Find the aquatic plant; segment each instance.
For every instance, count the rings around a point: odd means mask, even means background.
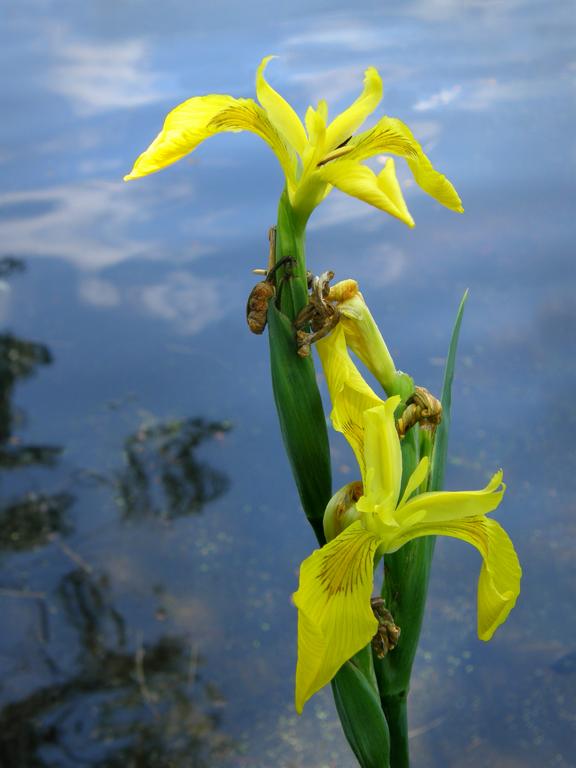
[[[499,523],[486,516],[501,504],[505,488],[500,470],[481,491],[443,491],[443,482],[456,351],[465,298],[460,305],[448,352],[442,393],[439,400],[397,368],[354,279],[331,286],[331,270],[314,277],[306,270],[305,229],[311,213],[335,187],[413,226],[391,158],[377,175],[364,161],[382,153],[403,157],[420,187],[448,209],[463,212],[461,201],[450,181],[435,169],[408,127],[395,118],[382,117],[370,130],[358,131],[382,99],[382,80],[374,67],[366,70],[363,91],[354,103],[330,122],[325,100],[307,110],[304,121],[263,76],[271,57],[264,58],[256,72],[257,101],[219,94],[193,97],[171,110],[160,133],[138,158],[126,181],[161,170],[195,150],[204,140],[221,131],[251,131],[264,140],[277,156],[285,177],[276,226],[270,231],[269,265],[248,299],[247,316],[250,329],[259,334],[268,325],[272,381],[281,430],[302,505],[321,546],[301,564],[299,587],[293,598],[298,611],[298,656],[295,699],[298,712],[315,692],[331,681],[341,725],[362,768],[403,768],[409,764],[406,703],[424,609],[435,535],[464,539],[479,550],[483,558],[478,587],[478,635],[487,641],[506,618],[518,597],[521,571],[512,543]],[[343,433],[355,452],[362,478],[333,494],[326,422],[310,351],[316,343],[332,401],[332,425]],[[381,399],[363,379],[348,353],[352,350],[380,382],[388,399]],[[372,597],[375,579],[381,580],[377,596]],[[383,573],[376,569],[383,559]]]

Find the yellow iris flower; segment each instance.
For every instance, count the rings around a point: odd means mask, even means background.
[[[221,131],[250,131],[261,137],[275,153],[284,172],[290,204],[305,222],[312,211],[334,187],[389,213],[412,227],[414,222],[406,206],[395,172],[394,160],[388,159],[378,175],[361,162],[381,153],[397,155],[405,158],[416,181],[426,192],[448,208],[459,212],[463,211],[460,198],[447,178],[436,171],[407,126],[398,119],[383,116],[371,129],[360,133],[356,132],[381,101],[383,89],[382,81],[376,69],[370,67],[365,73],[363,93],[347,108],[329,123],[327,102],[321,100],[316,109],[309,107],[303,124],[294,110],[266,81],[264,73],[272,55],[262,60],[256,74],[256,92],[259,103],[251,99],[235,98],[229,95],[208,95],[191,98],[173,109],[167,116],[162,130],[144,153],[138,157],[132,170],[124,179],[129,180],[153,173],[177,161],[192,151],[207,138]]]
[[[362,483],[350,486],[348,500],[355,500],[354,521],[325,546],[315,552],[301,564],[299,589],[293,596],[298,612],[298,655],[295,702],[299,714],[308,699],[331,679],[342,665],[369,642],[376,633],[378,624],[371,608],[374,562],[377,555],[394,552],[410,540],[428,535],[444,535],[464,540],[476,547],[483,559],[478,585],[478,634],[481,640],[489,640],[498,626],[505,621],[519,594],[521,570],[513,545],[503,528],[486,515],[499,505],[505,489],[501,470],[495,474],[484,489],[477,491],[414,493],[427,477],[429,459],[423,458],[409,480],[401,498],[402,457],[400,443],[395,427],[394,412],[401,399],[395,396],[382,401],[364,381],[348,354],[343,327],[337,326],[331,335],[317,343],[333,406],[331,417],[334,428],[344,434],[354,451],[361,471]],[[348,511],[346,523],[352,520]]]

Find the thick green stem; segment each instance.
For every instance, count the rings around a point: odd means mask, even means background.
[[[268,316],[271,368],[274,395],[284,443],[304,511],[315,532],[320,545],[325,543],[322,522],[325,508],[331,497],[331,467],[326,422],[312,359],[298,357],[293,320],[307,302],[305,250],[305,225],[292,208],[285,192],[279,202],[275,262],[289,255],[294,261],[278,269],[276,280],[280,301],[279,310],[271,301]]]
[[[411,541],[395,553],[385,555],[384,580],[381,594],[396,623],[402,630],[397,647],[382,660],[375,660],[375,670],[382,704],[390,730],[391,748],[391,768],[402,768],[409,765],[408,758],[409,751],[407,731],[407,699],[412,668],[418,645],[426,601],[429,576],[435,539],[428,537]],[[414,427],[406,435],[402,444],[403,466],[402,489],[420,460],[419,448],[420,444],[418,427]]]
[[[407,701],[406,694],[400,694],[382,698],[382,705],[388,724],[390,736],[390,768],[409,768],[410,763],[409,756],[408,726],[407,717]]]
[[[279,269],[277,277],[277,283],[280,296],[280,309],[292,322],[308,301],[307,294],[306,263],[305,254],[305,224],[292,208],[285,190],[280,200],[276,233],[276,252],[275,257],[276,263],[286,257],[291,257],[294,261]]]
[[[304,245],[305,239],[305,222],[293,210],[285,193],[280,200],[276,233],[276,263],[286,256],[294,260],[276,272],[277,298],[280,293],[279,308],[274,301],[269,305],[268,322],[273,390],[285,447],[304,510],[320,544],[324,544],[323,517],[326,506],[331,497],[331,468],[325,416],[316,381],[314,366],[311,357],[302,358],[298,355],[293,322],[298,313],[308,302]],[[389,744],[388,731],[374,674],[371,650],[369,646],[343,665],[332,682],[337,709],[346,737],[362,768],[389,768]]]

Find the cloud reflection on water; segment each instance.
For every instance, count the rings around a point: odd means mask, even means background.
[[[215,279],[198,277],[188,272],[170,272],[161,283],[135,288],[142,308],[149,313],[163,319],[176,322],[176,328],[186,334],[196,334],[209,325],[225,316],[226,312],[221,281]]]
[[[263,347],[242,337],[242,310],[250,268],[265,258],[264,231],[271,222],[278,175],[271,156],[234,136],[222,136],[179,165],[132,188],[120,183],[121,174],[158,128],[170,102],[207,91],[253,96],[255,63],[266,53],[280,53],[270,70],[271,81],[302,115],[310,102],[328,95],[332,115],[358,95],[365,66],[378,66],[386,83],[382,110],[407,121],[463,195],[466,217],[451,217],[410,188],[419,223],[411,233],[372,210],[335,192],[315,214],[309,239],[311,267],[334,267],[338,278],[355,276],[393,345],[404,339],[397,363],[434,382],[427,357],[443,355],[455,306],[466,285],[472,289],[462,334],[462,354],[457,372],[451,474],[457,486],[501,459],[511,483],[507,512],[527,564],[526,596],[504,634],[489,648],[474,646],[469,618],[477,563],[441,543],[411,710],[416,761],[426,765],[541,765],[553,759],[562,768],[571,764],[571,678],[541,671],[555,659],[540,632],[548,627],[558,654],[573,651],[574,621],[569,611],[555,611],[550,590],[567,606],[573,584],[573,511],[570,389],[575,375],[569,352],[574,315],[571,285],[570,201],[573,193],[572,143],[573,7],[564,0],[551,7],[540,0],[419,0],[388,8],[373,0],[359,9],[338,0],[330,5],[298,0],[271,13],[263,5],[218,3],[193,14],[183,0],[170,0],[162,6],[113,0],[90,4],[40,1],[13,11],[1,31],[0,60],[11,74],[2,84],[9,119],[2,126],[1,242],[8,253],[65,260],[80,274],[62,282],[58,263],[35,264],[41,288],[13,293],[9,318],[17,333],[58,344],[58,367],[19,391],[39,433],[66,444],[63,462],[78,462],[83,440],[119,474],[122,466],[108,450],[115,434],[119,447],[134,425],[117,436],[120,413],[91,430],[105,391],[121,398],[128,386],[145,393],[146,407],[167,410],[179,402],[205,402],[204,414],[238,419],[238,445],[228,468],[235,492],[188,528],[181,516],[167,527],[153,518],[97,532],[100,525],[118,515],[109,490],[93,501],[84,493],[67,512],[91,534],[80,540],[83,555],[106,568],[117,609],[141,622],[146,598],[169,616],[159,625],[211,648],[216,658],[206,660],[207,679],[231,680],[225,721],[247,742],[246,766],[342,764],[350,757],[338,731],[328,691],[320,696],[306,719],[292,715],[290,610],[288,604],[298,552],[309,546],[280,457]],[[53,735],[48,729],[9,730],[13,712],[28,714],[40,701],[22,687],[59,695],[38,671],[45,642],[36,642],[37,619],[12,624],[10,604],[5,608],[13,638],[30,638],[1,657],[12,667],[5,679],[5,734]],[[54,560],[70,567],[62,552],[42,546],[30,567],[32,590],[39,586]],[[112,678],[108,660],[134,670],[133,656],[109,642],[97,670],[103,683]],[[156,638],[144,638],[153,692],[163,690],[162,667],[154,665]],[[215,594],[227,601],[226,619],[236,632],[225,654]],[[166,736],[176,739],[188,710],[169,706]],[[79,734],[70,743],[82,744],[82,716],[101,691],[77,697]],[[130,709],[139,690],[127,683],[108,694]],[[216,325],[232,308],[238,318],[219,337]],[[85,409],[71,428],[69,410],[78,398]],[[254,468],[269,461],[270,487],[261,481]],[[151,581],[165,579],[165,590],[150,601]],[[432,731],[439,707],[453,714]],[[187,268],[213,246],[215,259]],[[253,632],[264,619],[276,635]],[[57,473],[59,468],[35,467],[17,471]],[[259,517],[254,487],[268,509]],[[222,531],[232,531],[233,541],[219,542]],[[542,644],[527,656],[530,637]],[[274,584],[261,598],[263,578]],[[195,337],[175,339],[175,329]],[[256,639],[260,666],[254,666]]]
[[[88,116],[109,110],[128,109],[164,100],[170,96],[170,85],[160,73],[154,71],[151,64],[152,53],[150,44],[142,39],[126,39],[120,42],[83,40],[73,35],[65,25],[54,26],[48,29],[48,39],[53,49],[54,62],[48,71],[46,79],[47,88],[69,99],[73,108],[79,115]]]
[[[165,259],[166,243],[161,246],[141,230],[156,213],[157,202],[151,194],[141,188],[130,187],[120,180],[94,179],[56,186],[0,195],[0,218],[4,209],[12,216],[1,224],[2,245],[5,250],[20,256],[49,256],[66,260],[80,269],[92,271],[106,268],[134,258]],[[197,241],[186,245],[186,258],[191,259],[210,252],[212,248]],[[180,191],[181,185],[174,186],[162,202],[167,205],[173,199],[190,192],[190,188]],[[196,233],[202,226],[202,220],[196,220]]]
[[[0,212],[3,206],[21,206],[21,211],[26,211],[26,206],[32,201],[36,204],[43,202],[47,209],[39,214],[10,219],[2,224],[2,236],[3,246],[7,251],[23,256],[50,256],[65,259],[81,269],[98,269],[116,264],[136,256],[141,257],[154,253],[154,244],[127,234],[128,223],[141,221],[144,215],[140,203],[127,193],[121,181],[92,180],[68,185],[22,192],[12,192],[0,196]]]

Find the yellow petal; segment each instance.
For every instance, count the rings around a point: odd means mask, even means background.
[[[349,155],[344,158],[331,162],[317,169],[317,174],[324,180],[344,192],[388,213],[404,222],[410,227],[414,226],[414,222],[408,211],[394,172],[394,165],[388,161],[387,165],[378,176],[369,168],[354,160]]]
[[[322,153],[325,143],[327,107],[325,102],[320,102],[316,111],[313,107],[308,107],[305,117],[306,128],[308,135],[308,146],[303,158],[305,165],[310,165],[312,161],[312,154],[317,154]]]
[[[334,301],[339,303],[343,302],[347,302],[355,297],[359,292],[359,286],[357,281],[352,279],[346,279],[336,283],[330,287],[329,297],[329,301]]]
[[[498,471],[492,478],[485,488],[477,491],[461,491],[455,492],[449,491],[431,492],[418,495],[398,507],[396,514],[397,518],[401,523],[408,521],[412,522],[421,521],[428,524],[447,523],[489,513],[498,507],[504,494],[505,486],[502,481],[502,471]]]
[[[421,536],[436,535],[445,535],[463,540],[473,545],[484,558],[478,582],[477,630],[479,638],[486,641],[490,639],[496,630],[506,619],[513,607],[520,592],[521,568],[512,543],[504,529],[494,520],[483,516],[451,521],[445,524],[435,523],[422,523],[406,533],[402,543]]]
[[[327,106],[325,101],[320,101],[316,110],[312,107],[308,108],[305,118],[306,129],[308,133],[308,141],[305,149],[301,156],[302,164],[302,170],[292,204],[304,219],[308,218],[313,209],[323,200],[332,188],[315,173],[317,164],[324,153],[326,129]]]
[[[320,99],[318,103],[317,110],[322,119],[325,125],[327,123],[328,115],[328,106],[326,100]]]
[[[238,99],[237,104],[217,114],[211,122],[209,127],[214,128],[219,131],[250,131],[261,137],[271,148],[277,157],[285,174],[289,191],[293,193],[296,183],[295,170],[296,172],[295,157],[292,152],[271,122],[262,108],[251,99]]]
[[[420,461],[407,482],[402,498],[399,504],[399,508],[403,506],[411,496],[425,480],[429,469],[429,460],[427,456],[424,456]]]
[[[361,470],[362,478],[365,479],[364,444],[364,411],[384,403],[382,399],[378,397],[364,380],[348,354],[344,330],[340,323],[329,336],[319,341],[316,345],[322,364],[332,403],[331,419],[334,429],[343,433],[353,450]]]
[[[330,290],[329,301],[337,301],[337,308],[340,314],[340,323],[344,328],[347,345],[371,372],[382,386],[387,394],[401,394],[406,399],[413,390],[413,383],[409,376],[397,370],[379,329],[354,280],[346,280],[334,285]]]
[[[298,654],[295,701],[297,713],[301,713],[304,705],[309,698],[331,680],[341,666],[369,642],[376,632],[378,624],[370,605],[373,583],[373,558],[379,543],[378,537],[364,530],[360,522],[355,522],[331,542],[308,557],[301,565],[299,587],[293,598],[298,611]]]
[[[370,114],[376,109],[382,98],[383,88],[382,81],[378,72],[375,68],[371,67],[366,70],[364,80],[364,88],[362,94],[355,100],[353,104],[335,118],[328,127],[326,137],[326,145],[328,150],[334,149],[356,132]]]
[[[385,514],[391,513],[395,508],[399,497],[402,474],[402,457],[399,437],[395,425],[394,412],[400,401],[400,397],[395,396],[388,399],[384,404],[366,411],[364,415],[365,430],[364,445],[364,455],[366,467],[366,479],[364,485],[364,495],[366,502],[366,511],[372,503]],[[362,498],[356,507],[364,512]]]
[[[295,184],[295,171],[294,160],[283,140],[268,119],[264,110],[251,99],[236,99],[230,96],[218,95],[192,98],[177,107],[167,116],[162,130],[148,148],[137,160],[130,174],[124,177],[125,181],[155,172],[177,161],[193,150],[205,139],[219,132],[228,131],[236,132],[246,130],[254,133],[266,141],[277,156],[286,177],[289,190],[293,191]]]
[[[177,161],[192,151],[203,141],[217,131],[208,127],[214,117],[220,112],[237,104],[239,100],[227,95],[209,95],[189,99],[176,107],[167,115],[162,130],[146,150],[137,159],[131,172],[123,180],[134,179],[160,170]]]
[[[308,143],[305,130],[298,116],[288,102],[269,85],[264,76],[264,72],[269,62],[275,56],[268,56],[263,59],[257,71],[256,80],[256,91],[258,100],[265,110],[271,122],[275,127],[301,157]]]
[[[425,191],[446,207],[461,213],[463,209],[459,196],[450,181],[443,175],[437,172],[408,127],[399,120],[394,118],[384,117],[371,129],[355,138],[351,143],[354,147],[345,159],[359,161],[381,153],[389,153],[398,155],[405,158],[417,183]]]
[[[406,205],[401,188],[397,179],[395,167],[395,162],[392,158],[388,158],[385,163],[383,168],[377,176],[378,186],[391,201],[400,213],[401,220],[406,222],[409,226],[413,226],[414,223]]]

